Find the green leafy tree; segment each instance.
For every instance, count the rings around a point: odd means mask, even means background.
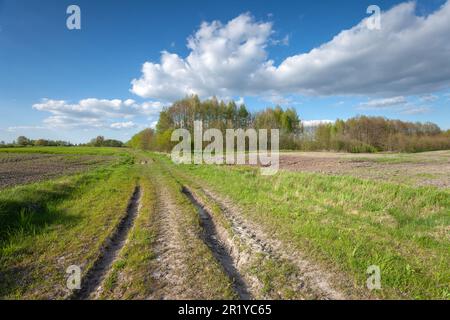
[[[127,145],[133,148],[137,149],[146,150],[150,150],[153,148],[154,144],[154,130],[150,128],[147,128],[134,135],[127,143]]]
[[[30,145],[32,144],[30,139],[29,139],[24,136],[19,136],[17,139],[17,145],[21,146],[25,146]]]

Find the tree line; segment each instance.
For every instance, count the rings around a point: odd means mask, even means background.
[[[19,136],[16,140],[11,143],[6,143],[3,141],[0,142],[0,147],[16,147],[39,146],[61,146],[65,147],[76,146],[70,142],[59,140],[37,139],[36,140],[30,139],[24,136]],[[106,139],[102,136],[98,136],[90,140],[90,142],[82,144],[78,144],[78,146],[103,147],[124,147],[124,143],[122,141],[111,139]]]
[[[381,151],[404,152],[415,152],[450,149],[450,130],[444,132],[435,124],[430,122],[422,123],[418,122],[414,123],[397,120],[391,120],[381,117],[375,117],[359,116],[346,120],[348,121],[338,120],[335,123],[319,125],[316,129],[313,136],[303,138],[299,146],[301,149],[312,150],[331,150],[353,152],[377,152]]]
[[[0,147],[16,147],[37,146],[74,146],[70,142],[59,140],[37,139],[36,140],[30,139],[24,136],[19,136],[18,138],[11,143],[6,143],[3,141],[0,142]]]
[[[192,135],[194,128],[194,121],[202,121],[204,130],[211,128],[220,129],[224,135],[226,129],[279,129],[280,135],[280,150],[303,150],[307,151],[322,150],[328,150],[352,152],[377,152],[381,151],[404,152],[415,152],[450,149],[450,130],[443,131],[435,124],[430,122],[422,123],[418,122],[414,123],[377,117],[359,116],[344,120],[337,120],[333,123],[322,124],[306,130],[295,109],[291,108],[284,109],[279,106],[271,107],[255,113],[249,112],[245,104],[237,105],[234,101],[226,102],[214,98],[202,101],[197,96],[193,95],[180,100],[165,108],[160,113],[160,117],[155,129],[148,128],[136,134],[125,144],[120,141],[99,136],[80,146],[105,147],[122,147],[126,146],[137,149],[170,152],[177,142],[171,141],[172,132],[180,127],[189,130]],[[0,147],[13,146],[72,146],[71,142],[40,139],[32,140],[20,135],[12,144],[0,143]]]
[[[113,139],[105,139],[105,137],[103,136],[97,136],[97,137],[90,140],[91,141],[85,144],[81,144],[81,146],[101,147],[124,147],[124,143],[121,141]]]
[[[292,144],[297,134],[300,133],[300,120],[295,110],[291,108],[284,110],[280,107],[270,108],[254,114],[250,113],[244,103],[238,106],[234,101],[226,102],[214,98],[202,101],[195,95],[175,102],[169,107],[167,107],[162,110],[155,130],[151,129],[146,129],[133,136],[131,140],[127,143],[128,146],[145,150],[170,151],[176,143],[171,141],[172,132],[176,129],[182,128],[188,130],[192,134],[194,130],[194,121],[202,121],[204,131],[211,128],[219,129],[224,134],[227,129],[247,129],[251,128],[258,129],[279,129],[281,137],[285,147]]]
[[[215,128],[221,130],[224,134],[226,129],[246,129],[250,128],[259,129],[280,129],[280,149],[293,150],[329,150],[353,152],[375,152],[382,151],[413,152],[450,149],[450,130],[444,132],[435,124],[429,122],[423,123],[415,123],[396,120],[391,120],[381,117],[358,116],[347,120],[337,120],[333,123],[319,125],[312,130],[305,129],[295,109],[291,108],[284,109],[279,106],[271,107],[255,113],[251,113],[244,104],[238,105],[233,101],[228,102],[220,101],[215,98],[202,101],[197,96],[193,95],[177,101],[170,106],[163,109],[155,129],[145,129],[134,136],[126,145],[133,148],[169,152],[176,143],[171,141],[172,132],[176,129],[183,128],[193,132],[194,122],[198,120],[203,122],[203,129]]]

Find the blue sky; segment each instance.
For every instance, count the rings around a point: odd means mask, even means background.
[[[419,0],[415,2],[347,0],[342,3],[335,1],[91,1],[44,1],[0,0],[0,140],[11,141],[21,134],[33,138],[48,138],[84,142],[99,134],[124,141],[142,128],[154,125],[161,107],[188,93],[197,93],[204,98],[215,95],[221,98],[243,101],[253,112],[274,104],[295,107],[303,120],[331,120],[351,117],[359,114],[378,115],[412,121],[433,121],[445,129],[450,129],[450,56],[448,36],[450,32],[450,7],[445,0]],[[361,30],[362,21],[370,16],[365,11],[370,4],[377,4],[382,10],[380,30]],[[68,30],[66,26],[66,9],[73,3],[81,8],[81,30]]]

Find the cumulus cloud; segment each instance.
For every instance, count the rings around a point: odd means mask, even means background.
[[[104,99],[89,98],[81,100],[77,103],[70,103],[64,100],[60,100],[44,99],[39,103],[33,105],[34,109],[40,111],[47,112],[51,114],[48,118],[44,119],[44,123],[49,127],[58,128],[98,128],[129,129],[136,125],[129,119],[139,116],[156,117],[164,106],[159,102],[150,102],[138,103],[134,100],[130,99],[125,100],[115,99],[110,100]],[[123,121],[124,119],[129,121]]]
[[[290,39],[289,35],[286,35],[284,38],[280,39],[272,39],[271,38],[270,43],[274,45],[279,45],[288,46],[289,44]]]
[[[428,16],[416,16],[414,2],[403,3],[383,13],[381,19],[381,30],[369,30],[366,18],[350,29],[342,31],[330,41],[308,52],[288,57],[277,66],[268,56],[267,47],[273,43],[271,36],[274,33],[272,23],[257,21],[249,14],[243,14],[225,24],[218,21],[202,23],[198,31],[188,38],[189,55],[184,58],[177,54],[164,51],[159,62],[144,62],[141,77],[132,81],[132,92],[142,97],[164,100],[173,100],[194,93],[204,97],[215,96],[240,96],[265,94],[268,90],[279,95],[297,94],[308,95],[362,95],[390,97],[423,94],[436,91],[450,85],[450,65],[447,60],[450,55],[450,43],[447,38],[450,33],[450,1]]]
[[[145,62],[142,68],[142,78],[132,80],[132,92],[142,97],[157,97],[161,100],[173,100],[188,94],[196,93],[203,97],[212,96],[234,96],[236,92],[246,93],[245,87],[254,82],[255,71],[260,69],[267,61],[266,47],[272,32],[272,23],[266,22],[257,22],[248,14],[243,14],[223,25],[220,21],[206,22],[202,23],[198,31],[188,39],[187,47],[191,50],[187,58],[182,58],[176,54],[163,51],[160,63]]]

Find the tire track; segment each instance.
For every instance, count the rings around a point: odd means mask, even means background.
[[[200,187],[200,189],[207,198],[218,205],[225,218],[230,222],[234,235],[241,243],[245,243],[251,250],[250,254],[261,253],[272,259],[280,261],[287,261],[296,267],[298,271],[293,280],[299,284],[296,290],[303,292],[304,298],[311,299],[345,299],[346,295],[332,287],[331,282],[332,275],[322,270],[316,265],[312,263],[298,251],[286,245],[279,240],[269,236],[258,225],[243,218],[235,204],[228,200],[225,200],[206,188]],[[235,259],[239,260],[239,253],[234,253]],[[230,251],[238,251],[231,248]],[[191,195],[194,193],[189,191]]]
[[[192,288],[189,284],[189,279],[186,278],[187,272],[186,267],[182,262],[187,253],[186,244],[183,240],[182,232],[189,232],[189,230],[179,230],[183,227],[180,224],[183,218],[168,189],[162,181],[158,182],[157,203],[157,226],[158,234],[155,246],[155,250],[157,265],[151,276],[155,279],[155,286],[152,293],[147,299],[156,300],[191,299],[198,294]]]
[[[96,261],[93,266],[82,279],[81,289],[78,291],[73,293],[71,299],[80,300],[94,299],[98,297],[102,290],[102,283],[115,260],[126,242],[128,234],[140,209],[142,191],[140,186],[136,186],[132,196],[129,201],[126,214],[121,220],[113,234],[108,238],[103,246],[101,254]]]
[[[231,281],[232,283],[233,289],[240,299],[245,300],[250,300],[252,296],[249,291],[248,286],[238,270],[237,262],[233,258],[223,241],[221,241],[215,224],[210,214],[202,204],[198,202],[191,192],[186,187],[182,187],[182,191],[190,201],[196,208],[199,214],[203,231],[202,239],[210,249],[214,257],[220,264]]]

